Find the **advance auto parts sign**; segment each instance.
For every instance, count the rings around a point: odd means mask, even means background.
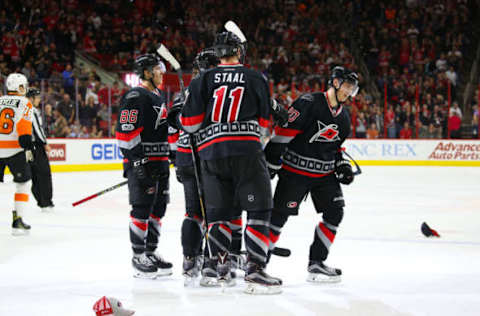
[[[468,143],[458,142],[440,141],[435,148],[428,157],[428,159],[437,160],[460,160],[475,161],[480,160],[480,142],[475,143],[469,142]]]
[[[49,149],[47,153],[49,161],[66,161],[66,144],[63,144],[53,143],[48,145]]]

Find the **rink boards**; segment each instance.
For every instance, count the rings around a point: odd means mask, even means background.
[[[383,166],[480,166],[480,140],[400,140],[396,139],[372,140],[348,139],[344,145],[346,150],[360,165]],[[123,157],[115,139],[49,139],[50,150],[48,154],[54,172],[90,171],[101,170],[121,170]]]

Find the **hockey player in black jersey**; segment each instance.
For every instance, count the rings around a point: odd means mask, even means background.
[[[228,226],[229,220],[233,217],[235,210],[239,208],[247,211],[247,224],[245,232],[245,242],[248,255],[248,260],[245,280],[248,284],[247,293],[276,293],[280,291],[281,280],[267,275],[265,270],[269,241],[268,236],[272,202],[272,196],[267,167],[259,137],[267,130],[271,113],[268,85],[264,77],[259,73],[243,66],[239,62],[243,49],[239,39],[231,31],[217,34],[214,48],[222,63],[217,67],[207,71],[190,82],[189,92],[179,118],[182,128],[189,133],[194,133],[201,162],[202,179],[208,220],[208,239],[212,257],[210,258],[211,270],[216,272],[219,280],[228,282],[230,277],[230,263],[226,259],[231,240],[231,230]]]
[[[176,150],[175,169],[177,180],[183,184],[185,200],[186,212],[181,231],[181,239],[184,257],[183,264],[183,274],[185,277],[185,285],[190,285],[199,274],[200,270],[203,234],[204,234],[203,217],[201,210],[191,151],[189,134],[180,130],[176,144]],[[241,210],[238,210],[235,217],[229,221],[228,226],[231,230],[232,234],[232,244],[229,250],[231,263],[236,263],[239,255],[240,257],[241,239],[242,235],[241,231],[242,227]],[[217,66],[219,62],[212,47],[202,50],[195,58],[193,65],[193,74],[194,78],[198,76],[209,69]],[[206,266],[202,273],[202,277],[200,284],[206,286],[213,286],[218,285],[215,271],[213,277],[208,266],[208,262],[205,262]],[[184,100],[179,99],[174,102],[172,109],[182,109]],[[169,124],[176,128],[177,126],[176,117]],[[169,112],[169,118],[176,115],[175,110]]]
[[[315,227],[314,238],[310,248],[308,271],[308,281],[317,282],[335,282],[340,281],[341,270],[329,267],[324,264],[338,227],[343,217],[344,199],[340,184],[350,184],[354,178],[351,165],[342,155],[342,144],[350,132],[350,118],[342,103],[358,92],[358,78],[357,74],[342,67],[334,67],[329,84],[329,88],[326,93],[321,92],[303,95],[293,103],[289,109],[288,124],[275,128],[275,134],[265,148],[266,157],[272,178],[278,172],[279,179],[275,191],[270,233],[271,249],[275,246],[284,225],[290,215],[298,215],[299,206],[308,193],[311,195],[316,211],[323,214],[323,220]]]
[[[148,54],[137,57],[134,63],[134,70],[141,80],[141,85],[130,90],[121,97],[118,121],[116,127],[116,137],[124,158],[124,177],[128,178],[129,200],[132,207],[130,215],[130,236],[133,252],[132,264],[137,277],[154,278],[161,275],[168,275],[172,273],[172,264],[163,260],[156,250],[160,234],[161,220],[165,213],[169,197],[169,155],[167,113],[165,100],[157,88],[161,83],[165,67],[155,55]]]

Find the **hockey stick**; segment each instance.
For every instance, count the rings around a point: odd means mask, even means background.
[[[344,152],[349,159],[352,160],[357,170],[354,172],[353,173],[354,176],[359,175],[363,172],[362,171],[359,165],[358,164],[351,155],[349,155],[345,150]]]
[[[224,27],[227,31],[231,32],[237,36],[240,40],[243,44],[244,43],[247,41],[245,36],[236,23],[230,20],[225,23]]]
[[[275,247],[271,252],[272,255],[283,257],[289,257],[291,254],[291,250],[287,248],[277,247]],[[246,255],[249,253],[245,250],[242,250],[240,253],[244,255]]]
[[[74,207],[85,202],[104,194],[114,190],[128,183],[128,181],[126,180],[124,181],[119,183],[103,190],[98,192],[83,199],[76,202],[72,203],[73,208]]]
[[[200,171],[199,159],[194,134],[189,134],[190,145],[192,152],[192,158],[197,187],[197,191],[199,198],[201,212],[204,219],[205,227],[206,227],[205,236],[207,246],[209,253],[210,259],[212,256],[208,240],[208,222],[205,208]],[[180,87],[183,100],[185,101],[186,97],[185,87],[183,80],[181,67],[179,63],[166,47],[162,43],[157,50],[157,52],[160,56],[169,62],[172,67],[176,70],[179,80]]]

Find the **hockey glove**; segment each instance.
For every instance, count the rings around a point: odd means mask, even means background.
[[[347,185],[351,183],[354,179],[353,171],[351,165],[349,161],[345,159],[341,159],[336,161],[335,166],[335,171],[338,181],[343,184]]]
[[[169,110],[167,116],[167,121],[169,125],[179,130],[178,117],[183,108],[184,104],[184,100],[182,98],[178,98],[176,99],[175,99],[172,106]]]
[[[29,150],[25,150],[25,155],[27,163],[30,163],[34,161],[34,156],[32,150],[28,149]]]
[[[140,184],[143,188],[148,188],[155,185],[154,181],[153,180],[149,175],[146,168],[146,164],[148,163],[148,158],[144,158],[132,161],[133,172]]]
[[[279,103],[274,99],[271,99],[271,103],[272,115],[275,125],[279,126],[283,126],[288,120],[289,114],[288,116],[288,111]]]

